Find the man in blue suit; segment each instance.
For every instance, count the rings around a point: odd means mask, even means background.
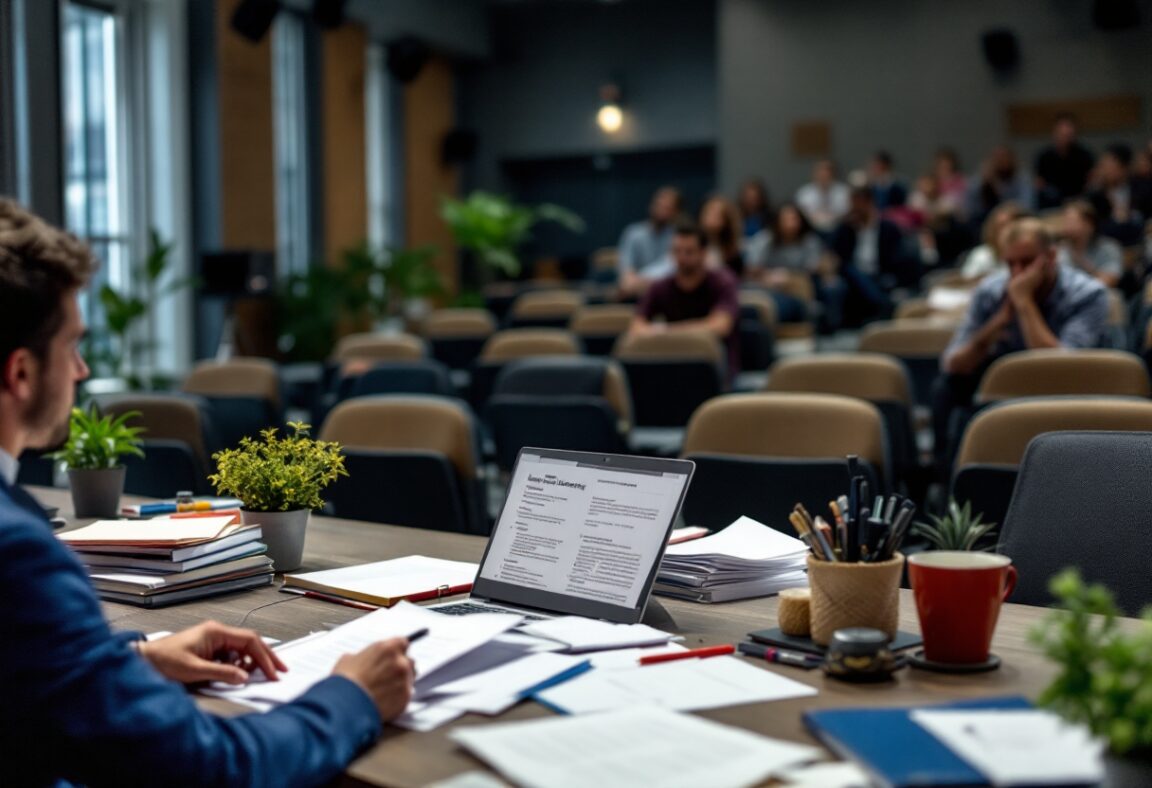
[[[89,373],[77,349],[84,330],[76,298],[93,268],[91,252],[74,237],[55,229],[9,200],[0,199],[0,773],[3,784],[33,786],[81,783],[89,785],[312,785],[330,780],[380,733],[382,722],[401,714],[412,694],[413,671],[403,639],[385,641],[341,659],[331,675],[295,701],[266,714],[219,718],[200,711],[181,684],[213,680],[240,683],[257,667],[272,678],[286,668],[255,633],[210,622],[147,644],[136,634],[111,632],[81,564],[54,536],[40,506],[14,483],[22,450],[53,445],[65,437],[75,384]],[[239,658],[225,662],[213,658],[229,651]]]

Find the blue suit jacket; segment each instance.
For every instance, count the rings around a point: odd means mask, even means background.
[[[0,481],[0,769],[5,785],[36,786],[73,782],[91,785],[311,785],[328,781],[380,733],[381,719],[366,692],[347,679],[330,676],[295,702],[266,713],[222,719],[201,711],[180,684],[165,679],[128,645],[132,636],[111,633],[82,565],[54,535],[40,507],[25,492]]]

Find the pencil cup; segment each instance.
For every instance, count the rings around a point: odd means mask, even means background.
[[[893,638],[897,632],[899,612],[899,589],[905,556],[898,552],[891,560],[873,563],[847,563],[822,561],[808,556],[808,571],[811,594],[811,637],[815,643],[827,647],[835,630],[853,627],[877,628]]]

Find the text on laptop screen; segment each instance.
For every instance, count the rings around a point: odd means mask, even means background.
[[[509,489],[508,499],[479,574],[484,579],[632,608],[645,588],[647,577],[663,546],[685,479],[684,475],[622,471],[545,458],[522,453]]]

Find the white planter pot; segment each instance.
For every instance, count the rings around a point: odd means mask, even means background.
[[[275,572],[285,572],[294,570],[301,566],[307,525],[310,511],[303,509],[281,512],[264,512],[241,509],[241,519],[244,524],[257,524],[261,526],[262,532],[261,541],[268,546],[267,555],[273,560]]]

